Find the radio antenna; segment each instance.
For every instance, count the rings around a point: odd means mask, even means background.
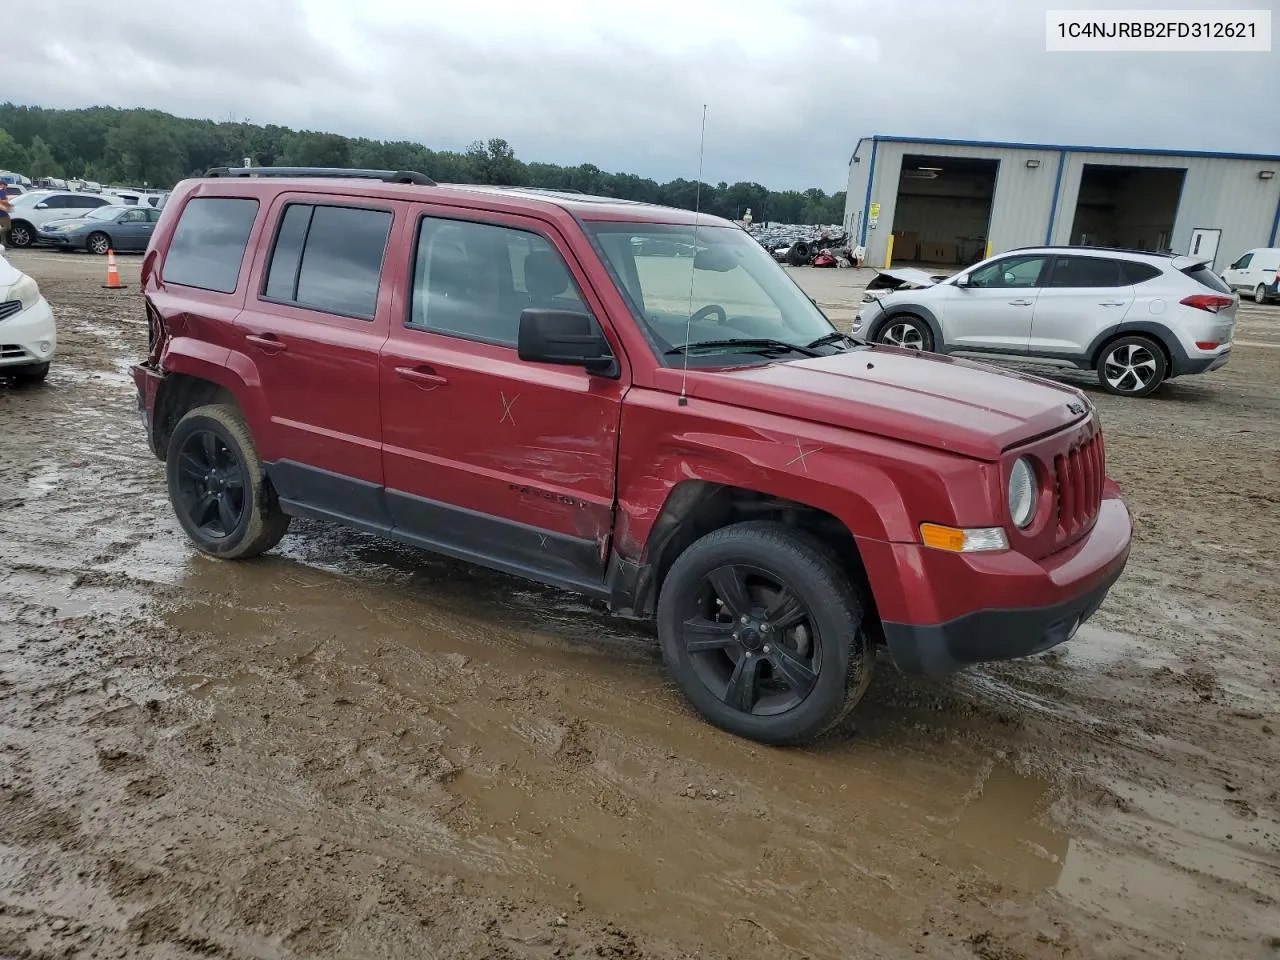
[[[698,167],[695,195],[695,220],[693,236],[694,257],[691,261],[691,274],[688,304],[689,316],[686,323],[685,348],[683,352],[683,363],[680,394],[677,405],[687,406],[687,378],[695,280],[696,280],[696,269],[693,264],[696,259],[698,233],[700,222],[700,193],[704,154],[707,105],[703,104]]]

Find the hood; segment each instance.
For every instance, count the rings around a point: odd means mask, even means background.
[[[7,290],[19,281],[25,275],[11,264],[2,253],[0,255],[0,291]]]
[[[63,217],[51,219],[44,222],[45,227],[57,225],[58,226],[78,226],[95,222],[105,222],[103,221],[93,221],[80,215],[79,217]]]
[[[931,274],[921,269],[905,267],[907,268],[877,269],[877,277],[868,287],[875,288],[895,289],[905,285],[924,287],[932,286],[946,278],[947,274]]]
[[[879,346],[856,349],[822,357],[743,368],[690,371],[688,392],[692,396],[748,408],[756,408],[991,461],[998,460],[1006,448],[1061,429],[1090,415],[1091,405],[1080,391],[1045,379],[963,359]]]

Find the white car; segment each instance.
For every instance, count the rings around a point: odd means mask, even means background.
[[[1116,395],[1144,398],[1168,378],[1220,369],[1229,359],[1239,296],[1211,270],[1206,259],[1107,248],[1050,246],[1018,249],[989,258],[941,280],[920,270],[887,270],[870,286],[851,332],[867,340],[916,350],[1036,361],[1096,371],[1103,388]],[[898,287],[883,293],[870,287]]]
[[[12,377],[20,380],[37,381],[46,378],[56,349],[56,326],[52,309],[41,293],[35,279],[13,267],[4,256],[0,254],[0,378]]]
[[[38,241],[40,228],[52,220],[82,217],[90,211],[102,206],[121,204],[121,200],[113,194],[97,194],[74,191],[58,191],[40,190],[23,194],[12,199],[11,226],[6,245],[18,249],[29,247]]]
[[[1222,278],[1229,287],[1250,294],[1256,303],[1263,304],[1270,298],[1280,298],[1280,248],[1258,248],[1248,251],[1223,272]]]

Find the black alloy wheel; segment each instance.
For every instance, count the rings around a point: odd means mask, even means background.
[[[230,446],[211,429],[193,430],[184,439],[178,453],[177,489],[179,506],[190,525],[209,540],[221,540],[233,535],[245,519],[248,478],[246,469]]]

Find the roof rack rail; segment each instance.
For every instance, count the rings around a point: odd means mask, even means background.
[[[1008,249],[1005,253],[1015,252],[1025,250],[1042,250],[1046,249],[1124,253],[1154,256],[1178,256],[1173,250],[1156,250],[1087,244],[1040,244],[1038,245],[1026,245]]]
[[[435,181],[418,172],[385,170],[314,167],[295,167],[273,166],[241,168],[223,167],[210,168],[203,176],[211,178],[233,177],[346,178],[369,179],[392,183],[400,183],[427,186],[437,186]]]

